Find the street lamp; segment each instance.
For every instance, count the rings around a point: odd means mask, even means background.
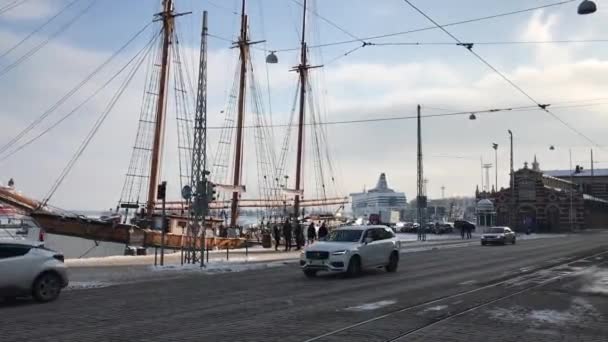
[[[595,3],[589,0],[585,0],[580,3],[578,7],[578,11],[577,11],[579,15],[583,15],[595,13],[597,11],[597,7]]]
[[[514,225],[516,220],[515,209],[515,189],[514,176],[513,153],[513,135],[512,131],[508,128],[508,133],[510,137],[510,185],[511,191],[510,198],[511,210],[510,225]]]
[[[278,62],[278,58],[275,53],[275,51],[270,51],[270,53],[266,58],[266,63],[273,64],[277,64]]]
[[[497,175],[498,171],[497,154],[498,144],[496,143],[492,143],[492,147],[495,151],[495,191],[498,192],[498,184],[497,179],[498,179]]]

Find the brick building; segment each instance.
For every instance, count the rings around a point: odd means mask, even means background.
[[[598,197],[585,193],[584,188],[561,177],[556,177],[540,170],[536,157],[531,169],[526,162],[523,168],[514,172],[514,188],[502,188],[498,191],[486,192],[476,191],[477,200],[488,199],[493,202],[496,214],[495,224],[509,226],[522,233],[528,229],[539,232],[555,232],[576,230],[588,228],[608,228],[608,199]],[[593,189],[600,189],[594,184]],[[514,201],[510,200],[513,193]]]

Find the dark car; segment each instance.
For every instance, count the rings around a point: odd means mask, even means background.
[[[475,231],[476,227],[475,224],[468,221],[462,220],[456,220],[455,222],[454,220],[453,226],[456,230],[460,231],[463,229],[467,230],[466,229],[468,228],[472,230],[470,231]]]

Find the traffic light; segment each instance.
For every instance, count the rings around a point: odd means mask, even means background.
[[[157,198],[158,200],[162,200],[166,199],[166,187],[167,183],[168,182],[164,181],[162,183],[158,185],[157,192]]]
[[[215,191],[216,186],[215,184],[211,182],[207,182],[207,198],[209,202],[215,201],[216,197],[216,189]]]

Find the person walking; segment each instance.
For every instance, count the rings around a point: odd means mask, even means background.
[[[294,232],[296,243],[296,250],[300,250],[303,244],[303,232],[301,224],[296,220],[294,220]]]
[[[472,232],[473,226],[471,224],[467,224],[466,227],[466,231],[467,239],[472,239]]]
[[[290,223],[288,219],[286,219],[283,225],[283,235],[285,242],[285,251],[289,251],[291,250],[292,236],[292,228]]]
[[[308,243],[309,245],[313,244],[316,239],[316,231],[315,227],[314,222],[311,222],[308,228],[307,233],[307,237]]]
[[[466,228],[467,230],[468,224],[467,225],[466,223],[462,225],[460,229],[461,233],[461,237],[464,241],[465,238]]]
[[[275,241],[275,251],[278,251],[278,249],[280,242],[281,236],[281,232],[278,224],[276,222],[273,226],[273,233]]]
[[[329,232],[327,227],[326,226],[325,222],[324,221],[318,231],[318,239],[321,240],[325,239]]]

